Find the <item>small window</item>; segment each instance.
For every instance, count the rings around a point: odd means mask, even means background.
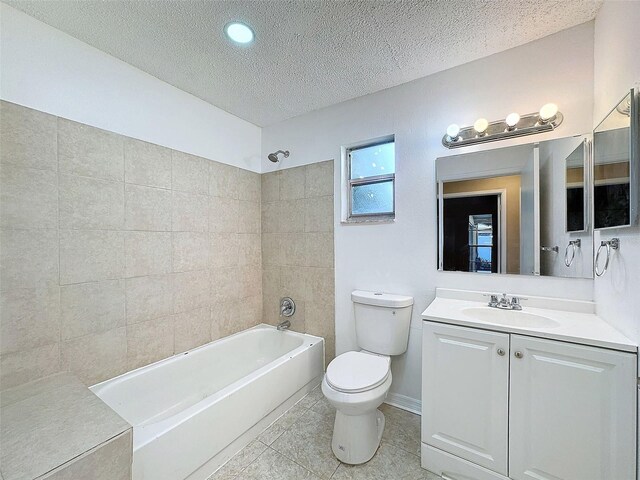
[[[395,147],[393,140],[346,149],[348,172],[348,221],[393,219],[395,215]]]

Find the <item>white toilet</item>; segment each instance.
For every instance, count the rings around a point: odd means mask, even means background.
[[[379,446],[384,428],[385,421],[383,413],[376,408],[385,400],[392,381],[390,365],[390,355],[400,355],[407,350],[413,298],[409,296],[363,291],[354,291],[351,296],[354,303],[357,343],[361,350],[343,353],[330,362],[322,383],[322,392],[330,403],[337,409],[332,442],[332,450],[340,461],[350,464],[361,464],[371,459]]]

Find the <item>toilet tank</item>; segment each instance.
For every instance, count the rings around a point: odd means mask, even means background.
[[[352,292],[352,300],[354,304],[356,333],[358,345],[361,349],[378,354],[389,355],[399,355],[405,352],[407,348],[413,301],[411,296],[357,290]]]

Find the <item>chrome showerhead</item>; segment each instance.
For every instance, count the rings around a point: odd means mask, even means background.
[[[268,159],[272,162],[277,163],[279,160],[278,155],[282,153],[286,159],[289,155],[289,151],[287,151],[279,150],[275,152],[268,155]]]

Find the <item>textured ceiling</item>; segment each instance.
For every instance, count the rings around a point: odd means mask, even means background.
[[[178,1],[4,0],[10,5],[195,96],[260,126],[264,126],[313,110],[390,87],[511,48],[593,19],[602,0],[476,0],[336,1],[322,0],[228,1],[184,0]],[[233,19],[249,23],[256,33],[256,41],[249,48],[232,45],[223,37],[223,26]]]

